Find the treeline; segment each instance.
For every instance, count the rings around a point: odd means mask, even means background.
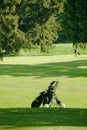
[[[31,49],[34,45],[38,45],[41,47],[41,51],[45,52],[49,50],[52,46],[53,43],[58,42],[60,38],[62,41],[67,40],[71,41],[75,46],[80,45],[80,46],[85,48],[86,47],[87,39],[87,14],[86,9],[87,1],[85,0],[58,0],[0,0],[0,50],[1,54],[4,49],[6,53],[11,54],[15,54],[21,49],[19,48],[24,48]]]

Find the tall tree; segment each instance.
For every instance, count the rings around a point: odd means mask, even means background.
[[[19,29],[18,31],[18,16],[16,10],[17,12],[16,7],[19,3],[20,5],[20,0],[11,0],[13,1],[7,0],[2,0],[0,4],[0,38],[1,36],[0,41],[1,39],[0,45],[1,49],[7,50],[6,51],[6,53],[14,53],[18,51],[21,46],[22,39],[20,37],[22,33]]]
[[[44,51],[48,51],[48,50],[52,45],[53,41],[57,38],[58,35],[57,32],[59,28],[59,24],[57,23],[56,16],[59,12],[61,3],[61,0],[39,0],[41,1],[35,0],[29,0],[31,1],[25,0],[25,3],[23,0],[20,7],[20,12],[18,12],[22,15],[20,15],[19,26],[20,30],[24,31],[25,32],[27,37],[30,41],[31,43],[40,45],[41,47],[41,49],[44,53]]]
[[[64,10],[62,22],[62,27],[64,32],[70,41],[74,43],[72,44],[76,46],[79,45],[84,48],[86,47],[87,39],[87,27],[86,29],[87,25],[87,9],[86,4],[87,6],[87,2],[86,0],[82,1],[84,0],[65,0]]]

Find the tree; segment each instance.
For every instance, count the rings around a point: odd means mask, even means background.
[[[61,13],[60,12],[62,0],[10,0],[1,0],[0,3],[0,43],[0,50],[6,50],[6,53],[15,54],[21,49],[19,48],[31,48],[32,45],[37,44],[41,46],[41,51],[45,52],[46,51],[48,52],[53,43],[57,38],[58,36],[57,31],[58,31],[60,26],[57,20],[57,14]]]
[[[19,0],[11,0],[13,1],[7,0],[2,0],[0,4],[0,41],[1,39],[0,46],[2,50],[4,50],[2,49],[6,50],[6,53],[14,53],[18,52],[18,51],[20,48],[22,43],[22,39],[21,37],[23,33],[18,29],[18,18],[19,18],[16,11],[17,11],[16,8],[16,6],[20,4],[21,1]]]
[[[62,28],[64,33],[68,38],[72,43],[73,41],[73,45],[78,46],[76,45],[80,45],[83,49],[84,48],[86,47],[87,39],[87,27],[86,29],[87,25],[87,10],[86,8],[87,2],[86,0],[82,1],[84,0],[65,0],[64,11],[62,20],[61,24],[62,22]]]
[[[44,51],[48,51],[54,41],[58,36],[57,32],[59,28],[59,25],[56,19],[56,16],[59,12],[61,5],[61,0],[39,0],[41,1],[35,0],[29,0],[31,1],[25,0],[25,3],[23,0],[20,7],[19,16],[20,16],[19,23],[19,29],[26,33],[27,38],[29,39],[30,43],[37,44],[41,46],[41,51],[46,52]]]

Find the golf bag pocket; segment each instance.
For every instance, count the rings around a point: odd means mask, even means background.
[[[40,107],[41,103],[43,102],[44,96],[44,92],[41,92],[39,96],[37,97],[36,98],[31,104],[32,109],[33,108],[37,108]]]

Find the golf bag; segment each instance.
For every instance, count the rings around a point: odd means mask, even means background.
[[[34,108],[40,107],[41,103],[43,102],[44,96],[44,90],[43,93],[42,91],[38,97],[36,97],[36,99],[32,102],[31,107]]]
[[[63,104],[61,102],[57,97],[55,93],[57,85],[58,85],[58,80],[56,81],[52,81],[49,86],[47,90],[46,91],[42,91],[39,96],[35,98],[35,99],[31,104],[32,109],[33,108],[37,108],[40,107],[40,106],[42,103],[44,107],[49,107],[51,104],[53,99],[55,99],[57,104],[61,106],[61,108]]]

